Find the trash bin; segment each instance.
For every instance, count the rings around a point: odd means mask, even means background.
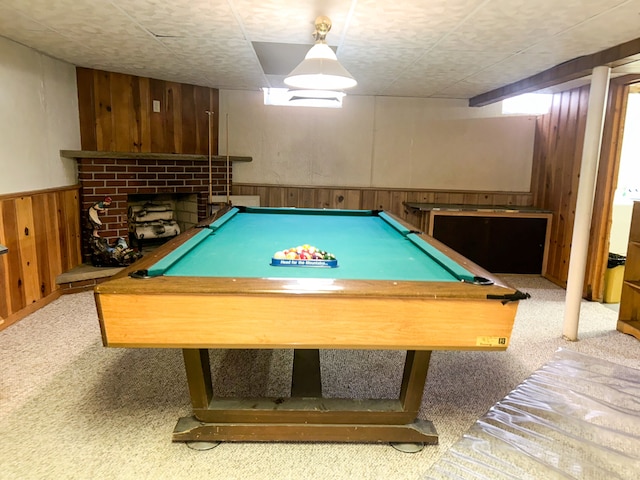
[[[621,293],[624,275],[624,268],[626,260],[625,256],[612,253],[609,253],[608,262],[604,280],[604,303],[620,303]]]

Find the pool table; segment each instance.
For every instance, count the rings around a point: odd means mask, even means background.
[[[134,348],[179,348],[183,351],[193,415],[179,419],[173,434],[173,441],[327,441],[437,443],[437,432],[430,421],[416,418],[422,401],[431,350],[505,350],[508,346],[518,303],[528,295],[508,286],[493,275],[393,215],[380,211],[242,207],[225,206],[210,218],[155,250],[94,290],[104,346]],[[319,354],[320,349],[383,349],[407,351],[401,386],[397,399],[375,399],[323,398]],[[208,349],[294,349],[290,398],[214,398]],[[302,262],[287,261],[286,254],[305,244],[314,246],[326,256]],[[325,262],[330,251],[337,262]],[[278,263],[273,256],[285,258]]]

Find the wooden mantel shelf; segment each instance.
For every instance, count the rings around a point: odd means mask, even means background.
[[[202,161],[208,161],[209,155],[172,153],[131,152],[86,151],[80,150],[60,150],[60,155],[65,158],[82,159],[96,158],[121,159],[139,159],[162,160],[179,160]],[[229,155],[229,161],[234,162],[251,162],[253,157],[243,156],[233,156]],[[219,155],[212,155],[211,158],[214,161],[226,161],[228,157]]]

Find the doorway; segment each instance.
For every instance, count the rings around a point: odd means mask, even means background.
[[[614,266],[619,256],[626,256],[627,252],[632,210],[634,201],[640,201],[640,135],[636,134],[640,131],[640,83],[629,86],[629,90],[620,157],[620,162],[613,202],[611,228],[609,239],[610,264],[609,269],[613,266],[613,270],[607,270],[607,278],[605,282],[605,303],[619,303],[619,289],[617,283],[621,286],[624,267],[620,268]]]

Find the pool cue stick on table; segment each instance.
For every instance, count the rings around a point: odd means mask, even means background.
[[[207,214],[209,216],[213,214],[213,206],[212,183],[212,158],[211,121],[211,116],[214,112],[207,110],[206,113],[208,116],[208,190],[207,207],[208,205]]]
[[[230,193],[230,169],[229,146],[229,116],[227,112],[226,117],[226,183],[227,201],[227,205],[231,206]]]

